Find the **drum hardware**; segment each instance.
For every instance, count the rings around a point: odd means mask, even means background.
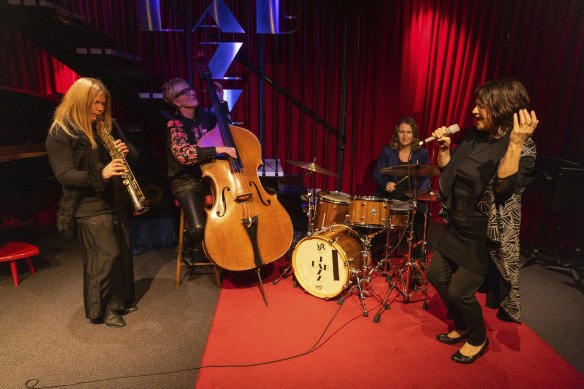
[[[424,217],[423,234],[422,239],[415,244],[414,248],[421,246],[420,251],[421,258],[425,262],[427,258],[428,249],[427,248],[429,243],[427,237],[429,227],[430,213],[430,202],[439,200],[439,193],[434,192],[430,190],[429,192],[423,193],[416,195],[412,192],[405,192],[411,198],[415,197],[418,201],[427,202],[423,216]]]
[[[383,258],[378,261],[378,267],[382,268],[384,269],[379,271],[382,275],[386,276],[386,280],[389,282],[391,277],[390,276],[390,269],[392,265],[391,258],[400,257],[406,256],[402,254],[400,249],[404,238],[407,235],[408,229],[400,230],[395,230],[388,227],[385,231],[386,235],[385,237],[386,239],[384,247],[384,253]]]
[[[423,269],[423,262],[419,259],[414,258],[413,250],[420,242],[413,243],[414,237],[414,222],[417,208],[415,205],[412,209],[413,218],[408,227],[408,252],[405,257],[405,261],[401,266],[397,274],[393,277],[389,277],[390,287],[386,295],[382,301],[380,308],[372,321],[377,323],[381,320],[381,315],[385,310],[389,310],[391,303],[388,303],[389,297],[395,289],[402,295],[404,303],[409,303],[412,295],[417,290],[413,284],[416,281],[415,272],[422,278],[420,289],[424,296],[423,309],[427,310],[427,286],[428,282]],[[427,259],[424,256],[424,261]],[[420,241],[425,241],[425,235],[424,240]]]
[[[290,264],[285,267],[281,272],[281,273],[277,278],[272,281],[273,285],[277,285],[281,280],[286,278],[291,275],[293,275],[293,269],[291,260],[291,256],[294,249],[295,248],[292,248],[287,252],[286,257],[290,259]],[[296,288],[297,286],[297,281],[295,277],[293,277],[293,287]]]
[[[319,173],[335,177],[339,177],[337,174],[319,166],[315,163],[316,159],[312,162],[308,162],[289,160],[285,161],[290,164],[301,168],[307,171],[306,176],[310,184],[308,193],[306,194],[308,202],[307,214],[308,224],[308,236],[312,235],[315,231],[314,225],[317,208],[316,183],[312,173]]]
[[[330,171],[319,166],[315,163],[316,158],[312,163],[290,160],[285,161],[292,165],[297,166],[307,171],[306,176],[310,184],[310,188],[306,194],[308,205],[306,212],[307,214],[307,230],[306,235],[308,237],[314,234],[315,230],[314,226],[317,209],[316,198],[316,184],[312,172],[320,173],[338,178],[338,175]],[[276,286],[280,280],[289,276],[291,271],[294,272],[292,260],[289,265],[284,268],[280,276],[272,282]],[[296,278],[294,280],[294,287],[298,286]]]
[[[365,302],[366,297],[373,295],[379,300],[381,301],[381,297],[375,290],[371,281],[378,269],[378,266],[371,266],[371,242],[373,238],[384,231],[383,230],[368,234],[362,235],[361,237],[363,264],[362,269],[352,269],[353,276],[353,284],[343,295],[337,302],[337,304],[342,305],[348,297],[356,293],[359,297],[359,299],[363,312],[363,317],[368,317],[368,313]]]

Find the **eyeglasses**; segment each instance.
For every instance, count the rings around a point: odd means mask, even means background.
[[[189,94],[189,92],[193,92],[191,93],[195,94],[195,90],[191,87],[188,87],[178,92],[174,97],[174,99],[181,97],[183,95]]]

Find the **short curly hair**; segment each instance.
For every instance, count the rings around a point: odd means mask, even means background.
[[[521,109],[530,109],[530,100],[526,89],[522,83],[514,79],[500,79],[486,82],[475,90],[476,100],[477,105],[487,110],[494,127],[509,129],[513,127],[513,114],[517,112]]]
[[[188,82],[183,79],[179,78],[175,78],[170,80],[163,84],[161,88],[163,96],[164,101],[171,105],[175,105],[171,102],[176,96],[176,94],[181,90],[177,90],[176,85],[180,83],[188,84]]]

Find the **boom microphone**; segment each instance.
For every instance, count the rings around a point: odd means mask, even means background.
[[[450,126],[447,129],[446,133],[443,134],[443,136],[451,135],[460,131],[458,124],[454,124]],[[433,141],[437,139],[435,138],[437,137],[431,136],[422,141],[419,142],[420,147],[421,146],[425,144]]]

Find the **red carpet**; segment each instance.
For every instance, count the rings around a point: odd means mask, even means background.
[[[400,298],[392,303],[390,310],[384,312],[379,323],[371,322],[380,305],[373,296],[366,299],[369,317],[362,317],[358,298],[352,295],[341,308],[328,331],[313,352],[299,357],[258,366],[236,367],[232,365],[260,364],[267,361],[283,359],[306,352],[316,343],[339,307],[335,301],[326,301],[305,293],[301,288],[293,288],[292,276],[273,286],[272,281],[279,272],[269,265],[263,268],[264,286],[270,307],[265,306],[258,287],[249,273],[228,273],[223,286],[203,359],[202,366],[231,365],[233,367],[210,367],[201,369],[196,388],[391,388],[452,388],[584,388],[584,376],[566,362],[527,326],[503,322],[495,318],[495,310],[485,309],[488,335],[491,345],[484,356],[471,365],[460,365],[450,361],[450,355],[456,351],[458,346],[443,345],[434,339],[435,335],[448,329],[443,306],[432,290],[427,312],[423,310],[421,300],[404,304]],[[384,297],[388,286],[380,276],[374,282],[375,290]],[[398,298],[395,291],[391,300]]]

